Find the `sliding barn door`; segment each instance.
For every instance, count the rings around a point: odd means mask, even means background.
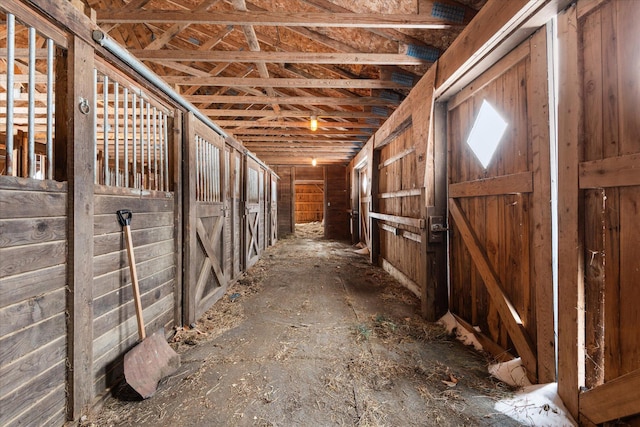
[[[261,225],[261,198],[260,181],[261,167],[256,161],[246,156],[245,179],[245,226],[244,241],[245,268],[248,269],[258,260],[261,253],[260,242],[260,236],[262,232]]]
[[[190,113],[187,119],[188,134],[185,176],[187,190],[185,194],[185,247],[183,264],[185,271],[184,290],[185,320],[187,324],[192,323],[219,299],[226,292],[227,280],[225,269],[225,190],[225,168],[224,139]]]
[[[555,377],[552,292],[550,198],[546,34],[542,29],[484,73],[450,100],[448,104],[448,189],[451,232],[450,247],[451,287],[450,303],[451,311],[473,326],[478,326],[494,345],[486,349],[500,354],[504,350],[521,357],[531,380],[553,381]]]
[[[640,4],[634,1],[581,2],[559,17],[559,49],[564,52],[560,77],[559,132],[559,225],[560,229],[559,254],[559,325],[559,391],[574,415],[579,412],[580,421],[587,426],[625,418],[620,425],[636,425],[640,424],[640,273]]]

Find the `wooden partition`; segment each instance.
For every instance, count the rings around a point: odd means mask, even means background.
[[[66,418],[66,404],[65,387],[67,352],[66,338],[67,232],[67,184],[50,181],[38,181],[0,176],[0,397],[0,426],[16,425],[19,421],[25,425],[62,425]]]
[[[139,191],[97,186],[95,190],[93,311],[93,367],[94,395],[98,396],[120,379],[123,354],[138,342],[137,325],[125,239],[116,215],[116,210],[129,209],[133,212],[131,227],[143,312],[147,334],[151,334],[159,330],[170,331],[174,325],[174,308],[177,297],[175,293],[176,284],[174,211],[175,207],[173,194],[163,192],[147,192],[143,196]]]
[[[324,230],[324,237],[328,239],[345,240],[349,240],[349,225],[348,206],[349,206],[347,189],[348,185],[346,171],[346,167],[337,165],[325,166],[325,180],[324,187],[326,191],[324,202],[324,219],[325,223]]]
[[[559,17],[559,49],[564,52],[560,70],[559,141],[559,224],[560,230],[559,349],[559,392],[574,415],[584,424],[598,424],[623,418],[622,422],[636,426],[640,421],[640,344],[638,299],[640,264],[638,249],[640,245],[640,75],[640,44],[640,4],[628,1],[581,1]]]
[[[295,218],[294,214],[295,204],[295,167],[286,166],[280,166],[273,168],[279,177],[277,191],[278,235],[282,237],[291,234],[295,232]]]

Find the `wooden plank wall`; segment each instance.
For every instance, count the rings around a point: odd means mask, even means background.
[[[0,426],[27,425],[63,425],[66,415],[66,317],[67,187],[65,183],[44,182],[1,176],[0,182],[0,286]]]
[[[326,204],[324,213],[325,217],[324,237],[328,239],[345,240],[350,240],[349,212],[348,181],[348,176],[346,172],[346,167],[336,165],[326,166],[325,180]]]
[[[295,176],[293,167],[277,166],[273,168],[280,178],[278,182],[277,192],[278,228],[278,236],[283,237],[295,232],[295,224],[294,209],[295,201],[294,182]]]
[[[585,424],[598,424],[610,421],[627,425],[640,425],[640,400],[637,395],[640,384],[640,337],[637,326],[640,322],[637,298],[640,259],[637,248],[640,244],[640,148],[640,76],[638,72],[639,44],[631,41],[640,38],[640,5],[635,2],[621,1],[581,1],[560,17],[560,48],[566,52],[567,71],[574,70],[579,79],[567,79],[561,74],[560,87],[571,109],[560,107],[561,142],[559,152],[561,165],[559,181],[559,198],[565,201],[566,209],[561,209],[560,224],[560,229],[571,230],[574,240],[560,240],[560,250],[572,263],[561,263],[559,274],[566,286],[560,288],[559,311],[560,334],[559,357],[561,373],[559,391],[574,414]]]
[[[142,196],[107,187],[97,186],[95,200],[94,244],[94,298],[93,302],[94,316],[93,366],[95,395],[99,397],[117,378],[122,357],[138,340],[135,310],[132,298],[131,281],[126,250],[122,229],[117,220],[116,211],[120,209],[131,209],[133,213],[131,228],[147,334],[151,334],[161,328],[171,329],[174,323],[174,308],[175,300],[174,287],[176,278],[174,239],[174,201],[172,193],[150,192]]]
[[[318,222],[323,220],[324,202],[324,193],[322,184],[295,184],[295,224],[314,222]]]

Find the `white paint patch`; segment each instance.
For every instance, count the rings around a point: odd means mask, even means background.
[[[526,368],[523,366],[520,358],[516,358],[509,361],[490,365],[488,366],[488,372],[493,376],[501,381],[506,383],[514,387],[523,387],[531,385],[526,373]]]
[[[562,401],[557,393],[557,383],[548,383],[550,384],[531,385],[525,387],[512,398],[499,401],[495,404],[494,409],[527,426],[577,426],[577,424],[568,413]]]
[[[448,312],[437,321],[441,324],[446,328],[448,334],[455,334],[457,339],[466,345],[472,345],[476,351],[483,351],[483,347],[473,334],[457,322],[454,316],[449,312]]]

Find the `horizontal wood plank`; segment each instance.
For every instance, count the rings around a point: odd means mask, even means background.
[[[61,288],[46,294],[41,294],[27,300],[0,309],[0,336],[5,336],[15,332],[46,319],[65,312],[66,306],[66,289]]]
[[[118,269],[104,275],[95,278],[93,283],[94,285],[94,301],[106,294],[128,286],[131,281],[130,270],[128,266]],[[159,265],[164,266],[174,265],[175,257],[175,253],[167,253],[167,254],[145,261],[136,260],[137,270],[138,277],[142,279],[152,275],[156,272]]]
[[[157,227],[131,231],[132,239],[137,246],[141,246],[173,239],[174,235],[174,228],[171,226]],[[126,244],[122,233],[112,233],[94,237],[94,256],[97,256],[126,249]]]
[[[6,277],[66,263],[67,248],[66,241],[57,241],[0,249],[0,258],[2,261],[0,264],[0,277]]]
[[[40,218],[26,218],[8,219],[0,220],[0,248],[5,248],[9,247],[62,240],[66,240],[67,232],[67,217],[42,217]]]
[[[216,217],[223,216],[223,209],[224,205],[221,203],[212,203],[198,202],[196,208],[196,214],[198,218],[207,217]]]
[[[422,192],[422,188],[416,188],[414,189],[402,190],[391,192],[387,192],[378,194],[378,198],[383,199],[389,199],[396,198],[409,197],[420,196]]]
[[[4,277],[0,279],[0,306],[2,307],[11,305],[27,299],[31,298],[62,288],[66,287],[66,265],[56,265],[56,266],[29,272],[9,277]]]
[[[386,214],[374,212],[369,212],[369,216],[376,219],[410,226],[423,229],[425,226],[425,220],[420,218],[413,218]]]
[[[117,210],[125,209],[129,209],[133,211],[132,225],[136,220],[136,214],[146,212],[173,212],[174,208],[174,201],[172,197],[162,198],[133,197],[104,195],[96,195],[94,199],[94,215],[108,214],[112,213],[115,217]]]
[[[135,217],[130,226],[132,231],[158,227],[172,226],[174,222],[174,216],[173,212],[155,212],[153,213],[144,212],[140,213],[134,213]],[[99,236],[104,234],[117,233],[122,233],[123,230],[117,219],[115,212],[102,215],[96,215],[94,218],[94,236]]]
[[[66,318],[64,312],[44,321],[5,337],[0,338],[0,360],[7,364],[30,353],[65,334],[66,326]]]
[[[32,191],[45,192],[66,193],[68,187],[66,182],[60,182],[48,180],[36,180],[34,179],[0,175],[0,189],[5,190]]]
[[[640,154],[626,155],[598,160],[583,162],[579,164],[579,184],[581,189],[633,186],[640,185]]]
[[[422,239],[420,234],[415,233],[404,230],[384,224],[380,224],[379,227],[383,230],[388,232],[394,235],[402,237],[415,242],[420,243]]]
[[[449,185],[449,197],[455,198],[468,197],[474,197],[523,193],[529,193],[533,192],[533,174],[529,171],[520,173],[470,181],[455,183]]]
[[[638,397],[638,390],[640,390],[640,369],[631,372],[583,393],[579,397],[580,413],[588,418],[592,423],[598,424],[633,415],[640,414],[640,400]]]
[[[124,249],[120,251],[94,257],[94,278],[128,267],[128,261],[126,251]],[[134,241],[134,248],[136,264],[171,253],[173,254],[175,250],[173,240],[168,240],[144,246],[136,246]]]
[[[0,190],[0,219],[29,218],[41,218],[45,212],[47,216],[60,217],[65,216],[67,208],[66,203],[66,194],[57,192],[20,191],[8,190]]]

